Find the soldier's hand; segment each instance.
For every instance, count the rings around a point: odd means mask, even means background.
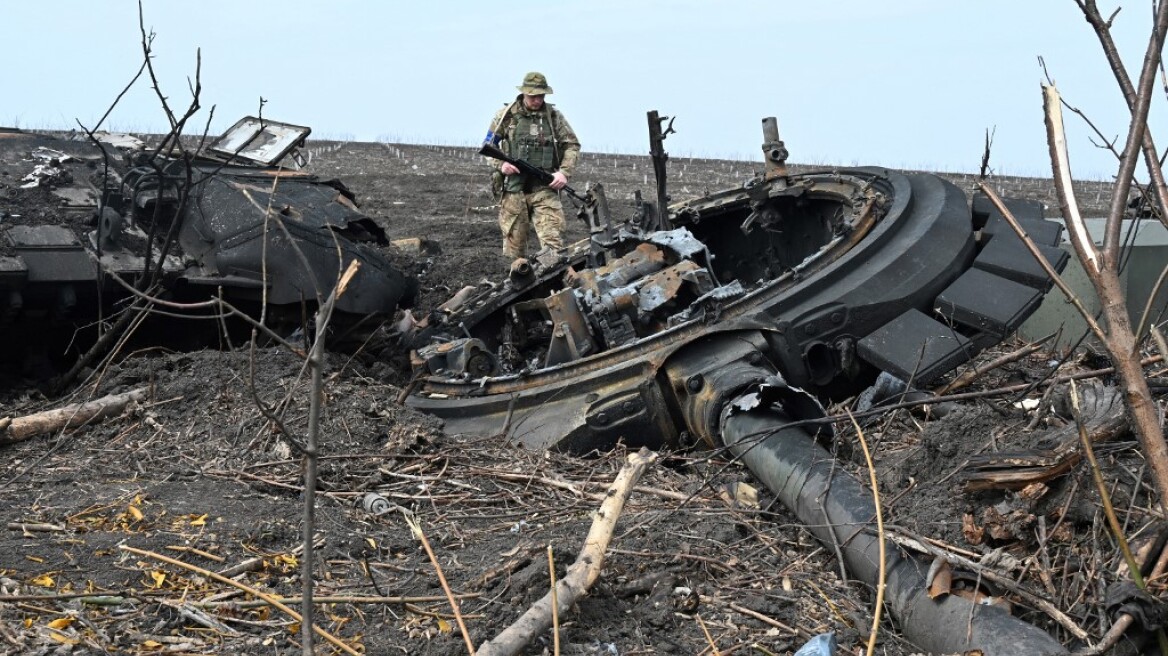
[[[566,175],[559,171],[558,171],[553,174],[553,179],[548,186],[555,190],[559,190],[566,186],[568,181]]]
[[[519,169],[515,166],[508,162],[505,162],[500,165],[500,170],[503,174],[508,176],[515,175],[519,174]]]

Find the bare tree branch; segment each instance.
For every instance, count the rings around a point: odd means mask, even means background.
[[[1101,255],[1092,242],[1090,235],[1082,219],[1074,192],[1061,109],[1061,99],[1056,87],[1052,85],[1043,85],[1043,93],[1048,141],[1055,185],[1062,215],[1071,234],[1071,243],[1084,267],[1096,272],[1102,269]],[[1092,328],[1102,338],[1102,334],[1091,321]],[[1039,261],[1044,262],[1044,258],[1038,257]]]
[[[353,259],[341,276],[331,294],[318,309],[316,316],[316,334],[308,360],[311,371],[311,394],[308,432],[304,450],[305,467],[304,471],[303,552],[302,559],[302,596],[301,613],[305,618],[301,635],[304,656],[313,656],[313,633],[310,625],[313,611],[313,591],[312,548],[315,528],[314,517],[321,411],[322,411],[324,355],[327,330],[336,302],[345,292],[349,284],[360,268],[360,262]]]
[[[1159,421],[1159,411],[1154,403],[1140,364],[1138,343],[1132,330],[1122,284],[1119,278],[1119,233],[1135,161],[1139,157],[1138,147],[1147,128],[1146,123],[1151,84],[1160,55],[1157,49],[1146,58],[1140,89],[1141,96],[1137,101],[1120,168],[1120,178],[1113,193],[1103,253],[1095,249],[1075,201],[1062,122],[1059,94],[1054,85],[1044,85],[1044,102],[1055,187],[1073,245],[1102,305],[1102,313],[1107,325],[1106,332],[1079,303],[1075,306],[1108,351],[1122,385],[1125,403],[1156,483],[1162,509],[1168,509],[1168,448]],[[1150,40],[1150,45],[1163,43],[1160,19],[1168,26],[1168,3],[1162,3],[1157,12],[1157,29]],[[1030,247],[1029,240],[1011,215],[1006,219]],[[1032,247],[1031,252],[1044,267],[1050,267]],[[1010,214],[1004,205],[998,205],[999,212]],[[1093,6],[1092,0],[1083,1]]]
[[[1111,24],[1119,10],[1114,11],[1108,19],[1103,19],[1094,0],[1076,0],[1088,23],[1092,25],[1133,117],[1131,126],[1135,127],[1141,101],[1143,105],[1141,124],[1146,123],[1147,109],[1151,99],[1151,88],[1154,81],[1154,72],[1160,59],[1168,24],[1168,3],[1160,2],[1156,9],[1152,34],[1149,39],[1141,74],[1139,88],[1133,86],[1110,31]],[[1150,180],[1155,193],[1161,222],[1168,228],[1168,186],[1160,166],[1151,132],[1142,129],[1139,143],[1142,148]],[[1121,185],[1113,196],[1109,216],[1121,210],[1127,201],[1127,194],[1134,168],[1134,162],[1126,167],[1121,165],[1116,184]],[[1105,253],[1108,243],[1105,239]]]

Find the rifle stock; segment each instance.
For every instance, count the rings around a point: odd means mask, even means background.
[[[506,153],[489,141],[485,141],[481,146],[479,154],[511,164],[517,168],[521,174],[531,176],[545,184],[549,184],[554,178],[553,174],[522,159],[509,157]],[[565,185],[562,190],[581,202],[586,202],[586,199],[569,186]]]

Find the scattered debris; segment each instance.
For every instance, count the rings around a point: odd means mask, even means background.
[[[995,489],[1035,489],[1070,471],[1082,458],[1079,433],[1074,423],[1068,423],[1070,405],[1065,392],[1056,396],[1053,417],[1057,419],[1056,425],[1037,435],[1031,441],[1033,448],[1026,450],[1001,451],[971,457],[963,472],[967,488],[971,490]],[[1120,391],[1114,387],[1096,382],[1083,386],[1083,420],[1093,443],[1103,443],[1112,440],[1130,431]],[[1024,407],[1027,411],[1046,412],[1036,400],[1030,407]]]
[[[0,368],[31,368],[23,360],[35,353],[67,353],[74,358],[99,340],[104,322],[134,300],[132,313],[167,302],[165,314],[187,318],[214,316],[214,303],[227,303],[241,312],[257,315],[266,300],[269,326],[300,326],[303,303],[315,303],[334,285],[338,271],[354,259],[366,264],[338,305],[338,319],[351,324],[373,315],[392,317],[399,304],[409,304],[418,291],[408,254],[391,253],[384,230],[355,206],[352,193],[339,181],[322,179],[281,161],[302,145],[308,129],[247,117],[202,153],[185,152],[171,141],[164,151],[144,149],[139,140],[120,135],[55,137],[47,134],[4,129],[0,144],[0,188],[8,186],[0,232],[0,325],[9,336],[0,347]],[[152,330],[154,344],[186,344],[218,340],[222,328],[212,321],[166,320],[159,314],[136,332],[141,336]],[[5,179],[33,162],[16,186]],[[56,369],[67,369],[69,357],[53,356]],[[271,132],[280,136],[267,142],[256,135]]]

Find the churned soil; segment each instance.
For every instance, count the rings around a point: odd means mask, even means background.
[[[283,346],[178,352],[148,347],[103,364],[69,394],[49,396],[32,385],[0,391],[0,416],[18,416],[110,394],[145,388],[147,399],[104,421],[0,447],[0,654],[156,653],[300,654],[298,621],[208,574],[213,571],[261,592],[293,599],[301,593],[303,470],[297,447],[307,436],[311,396],[309,375],[300,356]],[[398,402],[410,375],[407,355],[386,327],[379,338],[327,354],[319,440],[321,459],[312,557],[318,597],[315,624],[355,649],[371,654],[454,655],[469,651],[442,581],[456,598],[462,625],[475,646],[495,636],[550,590],[549,553],[558,580],[575,559],[609,486],[629,455],[622,450],[582,457],[524,451],[499,439],[446,435],[439,421]],[[646,471],[620,517],[598,583],[571,611],[558,617],[560,654],[790,654],[814,635],[834,631],[842,653],[860,653],[871,630],[875,592],[842,572],[834,547],[819,544],[743,467],[719,451],[665,453]],[[999,585],[976,573],[956,572],[952,591],[1003,604],[1071,646],[1076,628],[1097,639],[1111,624],[1102,596],[1109,584],[1125,578],[1089,469],[1077,462],[1060,474],[1021,490],[968,490],[969,463],[997,454],[1049,455],[1068,416],[1059,401],[1062,387],[1043,397],[1056,355],[1040,352],[992,371],[961,392],[983,391],[926,413],[918,407],[867,417],[858,433],[846,416],[850,401],[828,410],[840,418],[830,444],[845,474],[869,481],[860,435],[873,454],[886,531],[913,552],[912,540],[972,560],[1007,583]],[[393,239],[420,238],[432,245],[414,256],[422,290],[416,311],[425,312],[466,286],[497,278],[506,270],[484,163],[471,149],[376,143],[318,143],[308,149],[314,172],[343,180]],[[1140,453],[1127,434],[1099,447],[1100,464],[1129,536],[1155,536],[1159,517]],[[587,153],[573,185],[602,181],[619,216],[631,206],[635,189],[652,196],[648,158]],[[671,160],[674,200],[739,183],[759,168],[750,162]],[[877,654],[915,654],[886,613],[878,629]],[[1036,410],[995,389],[1035,382]],[[551,654],[554,639],[549,630],[526,653]],[[568,203],[570,239],[586,234]],[[1099,365],[1071,362],[1060,373]],[[318,638],[318,653],[340,653]],[[1019,346],[1006,343],[985,360]]]

